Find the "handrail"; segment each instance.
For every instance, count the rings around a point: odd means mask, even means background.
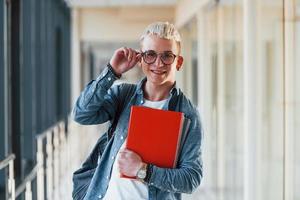
[[[65,144],[65,129],[66,123],[64,120],[60,120],[54,125],[49,128],[36,136],[37,146],[37,167],[38,165],[37,174],[37,195],[38,199],[58,199],[60,194],[59,193],[60,189],[59,185],[60,181],[60,177],[63,173],[61,170],[63,166],[62,165],[63,148],[67,148],[60,145]],[[44,198],[44,193],[46,195]],[[28,194],[29,196],[32,194]],[[43,190],[46,189],[46,191]]]
[[[9,169],[8,170],[9,173],[7,183],[8,187],[7,188],[8,194],[8,198],[14,200],[15,200],[15,187],[14,170],[14,162],[15,156],[14,154],[10,154],[10,155],[6,157],[3,161],[0,162],[0,170],[8,166]]]
[[[22,182],[18,187],[16,190],[16,198],[25,190],[28,184],[29,183],[33,181],[37,175],[38,167],[40,167],[36,164],[34,168],[31,171],[25,178]]]
[[[0,161],[0,170],[4,168],[8,165],[10,161],[15,159],[15,154],[10,154],[10,155],[6,157],[3,161]]]
[[[37,140],[41,140],[46,138],[49,131],[52,131],[56,126],[57,128],[57,124],[64,123],[64,120],[61,120],[57,122],[56,123],[45,130],[40,134],[37,134],[36,137]]]
[[[29,173],[22,181],[20,185],[16,188],[15,184],[14,173],[14,159],[17,157],[13,154],[11,154],[4,159],[5,160],[0,161],[0,170],[9,166],[7,184],[7,196],[9,200],[14,200],[19,197],[23,193],[25,193],[25,200],[33,200],[32,188],[32,184],[35,178],[37,183],[36,195],[37,199],[41,200],[48,199],[60,199],[62,192],[60,187],[62,177],[66,168],[66,164],[64,162],[68,153],[68,147],[66,146],[68,143],[66,132],[66,123],[64,120],[60,120],[60,121],[50,127],[46,130],[36,136],[37,147],[36,156],[36,163]]]

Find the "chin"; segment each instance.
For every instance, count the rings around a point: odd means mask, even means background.
[[[169,83],[173,83],[176,81],[171,81],[170,79],[166,78],[159,78],[147,77],[147,81],[148,80],[152,83],[156,85],[163,85]]]

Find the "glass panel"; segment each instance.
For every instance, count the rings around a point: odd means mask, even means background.
[[[297,0],[296,5],[296,16],[298,17],[298,21],[299,21],[300,11],[300,0]]]
[[[221,28],[219,25],[219,32],[221,39],[219,49],[219,61],[218,66],[219,70],[223,70],[223,73],[218,72],[220,81],[223,79],[223,83],[219,86],[219,95],[224,99],[219,102],[219,109],[223,109],[223,124],[219,127],[219,131],[223,136],[224,165],[224,166],[219,165],[218,167],[224,167],[224,177],[225,183],[223,190],[223,199],[239,200],[243,198],[243,149],[244,145],[243,138],[243,115],[243,50],[242,34],[243,24],[242,18],[243,20],[242,6],[240,5],[241,1],[233,1],[231,2],[227,2],[221,9],[219,13],[219,20],[221,20]],[[222,128],[224,128],[224,133],[220,132]]]
[[[205,60],[205,74],[210,77],[205,83],[209,86],[204,88],[211,91],[207,97],[209,110],[209,124],[204,124],[209,128],[206,141],[210,143],[206,145],[206,151],[209,155],[209,159],[205,160],[206,172],[206,180],[209,190],[203,191],[207,195],[202,199],[222,199],[239,200],[243,199],[243,126],[243,62],[243,44],[242,33],[243,25],[242,0],[222,2],[217,7],[208,9],[205,14],[205,26],[204,24],[205,34],[204,41],[206,44],[202,55]]]
[[[296,22],[295,31],[296,29],[295,38],[296,42],[295,40],[296,45],[295,54],[296,62],[294,66],[294,95],[295,99],[294,120],[293,134],[295,139],[294,142],[294,151],[295,155],[294,160],[295,163],[293,167],[294,167],[294,185],[293,189],[294,193],[294,198],[292,199],[299,200],[300,200],[300,164],[300,132],[300,78],[299,80],[300,74],[300,21],[300,0],[297,0],[296,10],[297,8],[296,17]]]
[[[283,8],[283,0],[264,0],[262,1],[258,1],[258,17],[257,38],[258,42],[257,55],[259,73],[260,79],[258,95],[260,95],[258,105],[256,106],[259,111],[258,121],[257,121],[259,129],[258,148],[259,159],[257,164],[258,176],[258,200],[264,200],[268,199],[277,200],[282,200],[283,192],[283,184],[284,180],[283,173],[283,152],[284,130],[283,108],[282,104],[283,100],[283,45],[283,26],[282,22]]]
[[[210,156],[206,163],[209,177],[209,180],[207,180],[208,189],[207,194],[207,199],[217,200],[218,198],[218,163],[218,151],[217,135],[218,137],[217,128],[217,119],[218,115],[217,106],[218,81],[217,72],[218,59],[217,44],[217,24],[218,16],[217,10],[213,10],[206,13],[205,20],[205,36],[204,38],[207,42],[205,46],[205,55],[203,55],[204,59],[207,59],[205,67],[211,77],[207,80],[208,82],[210,92],[209,113],[211,113],[209,121],[210,120],[207,137],[210,137],[208,141],[211,142],[207,146],[208,149],[207,152]]]
[[[218,13],[216,9],[211,9],[205,11],[197,16],[197,21],[198,47],[201,54],[197,61],[199,73],[198,79],[198,83],[201,89],[199,91],[200,93],[198,101],[201,106],[200,110],[201,110],[203,124],[205,132],[204,135],[203,157],[205,176],[201,185],[197,191],[189,198],[185,194],[185,199],[203,199],[218,200],[218,184],[219,178],[218,173],[218,169],[217,136],[218,136],[217,131],[217,101],[218,83],[217,74],[218,54],[217,27]],[[192,55],[193,59],[196,55]]]
[[[4,2],[1,0],[0,1],[0,111],[1,109],[0,118],[0,133],[1,131],[0,138],[0,147],[1,145],[0,152],[0,157],[1,161],[3,159],[5,155],[4,150],[5,144],[4,139],[5,141],[4,132],[5,122],[4,119],[4,100],[5,97],[4,92],[4,82],[5,78],[4,73]],[[3,178],[1,177],[4,177],[4,170],[0,170],[0,198],[3,197],[4,199],[4,196],[1,196],[1,187],[4,187]]]
[[[198,78],[198,57],[197,41],[194,40],[196,39],[193,39],[192,44],[192,64],[191,62],[192,70],[192,77],[191,81],[192,93],[192,101],[195,105],[199,105],[198,98],[198,87],[199,83]],[[194,25],[196,26],[196,24]],[[196,27],[194,28],[196,29]]]
[[[197,51],[198,53],[197,44],[197,23],[196,18],[192,18],[180,31],[182,39],[182,49],[181,53],[184,59],[184,63],[183,68],[181,68],[178,74],[179,79],[177,79],[177,84],[182,88],[185,93],[193,103],[194,105],[198,105],[198,77],[197,79],[198,73],[198,58]]]

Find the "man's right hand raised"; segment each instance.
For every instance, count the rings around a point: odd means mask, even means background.
[[[141,57],[141,53],[136,51],[133,49],[125,47],[124,47],[117,49],[114,53],[110,61],[110,64],[117,75],[121,75],[132,68],[140,61]]]

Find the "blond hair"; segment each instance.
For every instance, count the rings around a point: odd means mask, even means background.
[[[140,38],[140,43],[142,44],[143,41],[146,36],[151,35],[155,35],[163,39],[173,40],[176,42],[178,49],[179,53],[177,54],[180,54],[181,48],[181,39],[180,35],[178,31],[173,24],[172,24],[168,22],[156,22],[147,26],[142,35]]]

